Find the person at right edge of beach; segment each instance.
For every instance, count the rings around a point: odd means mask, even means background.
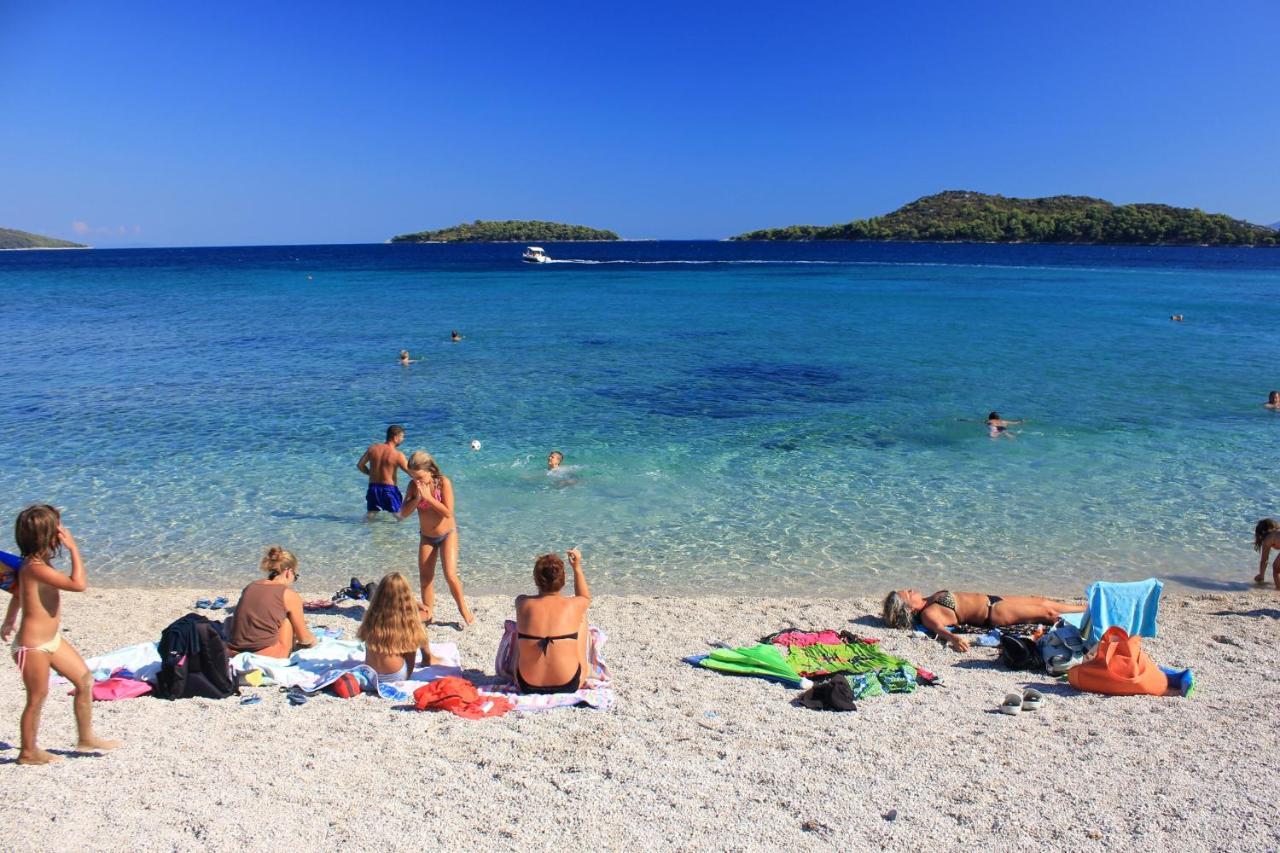
[[[1269,391],[1267,403],[1263,404],[1265,408],[1280,411],[1280,391],[1276,390]]]
[[[406,458],[398,449],[404,438],[404,429],[395,423],[387,428],[385,442],[370,445],[357,463],[357,468],[368,477],[369,484],[366,493],[367,518],[372,519],[380,511],[396,514],[400,511],[403,499],[397,484],[397,470],[410,474]]]
[[[61,637],[61,592],[83,592],[87,587],[87,576],[78,546],[70,531],[62,526],[59,511],[50,505],[33,505],[23,510],[15,521],[15,538],[23,560],[16,594],[0,630],[0,638],[7,640],[13,631],[17,608],[21,609],[22,621],[11,647],[12,655],[20,671],[28,696],[21,718],[21,746],[17,762],[21,764],[46,764],[61,758],[37,747],[37,737],[41,713],[49,688],[50,668],[73,683],[75,697],[73,703],[78,735],[76,752],[99,752],[119,747],[121,742],[97,737],[92,728],[92,695],[93,677],[77,650]],[[71,559],[71,575],[64,575],[49,563],[65,548]]]
[[[1258,574],[1254,577],[1254,582],[1260,585],[1265,583],[1268,559],[1272,550],[1276,551],[1277,555],[1272,567],[1273,578],[1277,589],[1280,589],[1280,523],[1271,518],[1264,518],[1258,522],[1255,527],[1254,546],[1256,551],[1260,552],[1260,560]]]

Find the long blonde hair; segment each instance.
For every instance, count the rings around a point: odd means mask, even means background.
[[[412,453],[409,458],[408,466],[411,471],[427,471],[431,477],[431,485],[438,488],[443,475],[433,457],[426,450],[417,450]]]
[[[358,639],[364,641],[368,649],[381,654],[406,654],[425,647],[428,641],[427,634],[419,617],[417,605],[412,589],[403,575],[399,573],[392,573],[385,576],[377,585],[357,633]]]

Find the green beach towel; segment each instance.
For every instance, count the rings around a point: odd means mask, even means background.
[[[751,675],[774,678],[798,685],[801,683],[801,677],[782,655],[775,645],[769,644],[759,644],[755,646],[730,649],[716,649],[700,661],[699,666],[731,674]]]
[[[816,644],[808,646],[791,646],[786,661],[796,672],[806,676],[836,672],[863,673],[885,669],[898,669],[906,665],[914,674],[916,667],[908,661],[885,653],[876,645],[860,643],[844,643],[840,644]]]

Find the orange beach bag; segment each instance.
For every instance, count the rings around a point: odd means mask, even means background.
[[[1142,649],[1139,637],[1129,637],[1121,627],[1113,626],[1103,634],[1091,657],[1069,670],[1068,677],[1070,683],[1078,689],[1110,695],[1162,695],[1168,690],[1168,678]]]

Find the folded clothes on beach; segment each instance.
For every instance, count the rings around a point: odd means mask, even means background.
[[[514,711],[539,711],[565,707],[586,707],[604,711],[613,707],[615,697],[611,684],[611,676],[603,655],[603,648],[609,637],[597,626],[589,626],[590,635],[587,650],[588,671],[583,687],[573,693],[539,694],[523,694],[519,692],[515,675],[517,629],[515,620],[505,620],[504,631],[495,659],[495,680],[493,684],[482,685],[482,692],[502,696],[512,702]]]

